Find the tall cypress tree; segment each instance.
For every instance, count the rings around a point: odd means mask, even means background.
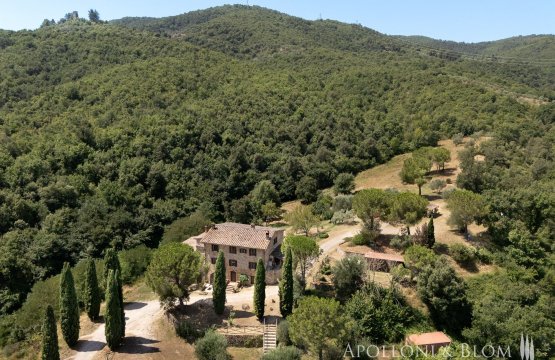
[[[427,229],[427,239],[426,244],[428,248],[432,248],[435,243],[435,234],[433,217],[430,217],[430,218]]]
[[[93,259],[88,259],[87,262],[84,287],[83,291],[84,295],[84,304],[85,310],[88,316],[92,320],[96,320],[99,315],[101,299],[97,276],[96,271],[95,263]]]
[[[121,328],[121,338],[125,338],[125,314],[124,310],[123,291],[122,286],[121,271],[117,270],[115,274],[118,286],[118,294],[120,306],[120,316],[121,320],[120,321],[121,325],[120,330]]]
[[[104,283],[106,290],[107,288],[107,281],[109,273],[109,270],[113,270],[114,272],[117,270],[121,272],[121,268],[117,254],[116,250],[112,248],[109,248],[105,250],[104,262]]]
[[[110,269],[117,273],[119,299],[121,306],[121,329],[122,333],[121,336],[124,337],[125,335],[125,317],[124,308],[122,284],[121,275],[121,267],[117,253],[117,252],[114,248],[106,249],[104,260],[104,276],[106,280]]]
[[[74,346],[77,342],[79,337],[79,331],[80,327],[79,320],[79,309],[74,282],[71,270],[68,263],[65,263],[61,274],[60,285],[60,319],[63,338],[70,347]]]
[[[223,314],[225,309],[226,295],[226,271],[224,253],[220,251],[216,262],[213,289],[213,304],[215,312],[219,315]]]
[[[264,317],[265,295],[265,289],[266,285],[265,278],[265,269],[263,260],[260,258],[257,263],[255,279],[254,298],[254,310],[257,317],[260,321]]]
[[[122,336],[121,311],[121,306],[119,298],[117,271],[111,270],[111,268],[108,272],[106,296],[105,325],[105,335],[106,341],[110,349],[113,350],[121,343]]]
[[[285,318],[292,313],[293,305],[293,291],[294,283],[293,279],[292,258],[292,254],[291,249],[292,248],[288,247],[286,253],[283,268],[282,277],[279,290],[280,294],[280,311],[283,317]]]
[[[56,323],[52,306],[48,305],[46,310],[45,315],[44,321],[42,327],[42,360],[60,360],[58,341]]]

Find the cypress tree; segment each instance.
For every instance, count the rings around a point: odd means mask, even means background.
[[[293,290],[294,284],[293,280],[292,257],[292,253],[290,247],[288,247],[286,253],[283,268],[282,277],[279,290],[280,294],[280,311],[283,317],[285,318],[292,313],[293,305]]]
[[[121,276],[121,272],[118,270],[116,270],[115,274],[118,286],[118,293],[120,308],[120,313],[121,321],[120,319],[121,327],[121,338],[125,338],[125,315],[124,308],[123,293]]]
[[[428,248],[432,248],[435,242],[435,238],[434,227],[433,217],[431,217],[428,224],[427,231],[427,246]]]
[[[124,308],[123,295],[121,275],[121,267],[117,253],[116,249],[110,248],[106,250],[104,260],[104,276],[106,280],[110,270],[112,270],[116,273],[116,277],[118,281],[118,289],[119,299],[121,306],[121,323],[122,339],[125,335],[125,317]]]
[[[59,352],[57,332],[56,323],[52,306],[48,305],[46,310],[45,315],[44,321],[42,327],[42,360],[59,360],[60,358]]]
[[[106,341],[110,349],[113,350],[120,344],[122,338],[121,310],[121,306],[119,298],[117,274],[117,271],[109,270],[108,272],[106,296],[105,325],[105,335]]]
[[[85,277],[84,290],[83,288],[84,296],[84,304],[85,310],[90,320],[96,320],[99,315],[101,299],[100,294],[97,277],[95,264],[93,259],[88,259]]]
[[[257,317],[260,321],[264,317],[265,295],[265,288],[266,284],[265,279],[265,269],[263,260],[260,258],[257,263],[255,279],[254,298],[254,310]]]
[[[74,282],[71,270],[68,263],[65,263],[61,274],[60,285],[60,317],[62,333],[64,339],[69,347],[73,346],[77,343],[79,336],[79,331],[80,327],[79,320],[79,309]]]
[[[117,270],[121,272],[121,268],[117,254],[116,250],[112,248],[108,248],[110,249],[106,249],[104,259],[104,283],[106,290],[107,288],[107,281],[109,273],[109,270],[113,270],[114,272]]]
[[[215,312],[219,315],[223,314],[225,309],[226,295],[226,273],[224,253],[220,251],[216,262],[214,279],[213,290],[213,304]]]

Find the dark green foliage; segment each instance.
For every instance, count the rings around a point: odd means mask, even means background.
[[[112,351],[119,346],[123,338],[122,334],[124,330],[121,317],[122,309],[122,305],[120,301],[118,275],[118,271],[110,269],[108,272],[106,298],[106,306],[104,319],[105,321],[105,334],[107,345]]]
[[[328,195],[320,194],[317,199],[312,205],[313,213],[323,220],[330,220],[333,215],[332,204],[333,206],[333,198]]]
[[[335,264],[333,266],[331,270],[332,274],[332,279],[335,289],[337,297],[340,299],[346,300],[363,285],[367,270],[366,261],[362,256],[349,256],[342,259]]]
[[[137,247],[119,252],[118,256],[121,266],[121,277],[123,284],[130,284],[143,275],[147,268],[152,258],[153,250],[143,245]]]
[[[213,290],[212,294],[214,311],[219,315],[223,314],[225,309],[226,295],[226,268],[224,255],[223,251],[220,250],[216,261],[215,268]]]
[[[98,11],[94,9],[90,9],[88,12],[88,15],[89,21],[94,22],[99,22],[100,20],[100,16]]]
[[[353,319],[356,324],[354,332],[357,339],[369,339],[373,344],[392,343],[398,342],[404,337],[406,329],[414,319],[411,309],[406,303],[403,297],[395,288],[387,289],[383,288],[376,284],[370,283],[359,290],[349,299],[345,305],[345,312]]]
[[[300,199],[302,203],[307,204],[311,203],[317,200],[318,196],[319,196],[318,187],[317,183],[315,179],[309,176],[303,176],[298,182],[295,191],[295,196]]]
[[[553,292],[546,294],[541,284],[523,278],[524,272],[516,271],[510,275],[506,270],[474,277],[469,280],[468,298],[473,302],[472,317],[472,325],[462,332],[466,341],[480,347],[491,343],[511,345],[511,353],[518,354],[520,349],[520,333],[525,334],[533,338],[536,358],[546,359],[551,358],[555,355],[555,321],[552,316],[553,300]]]
[[[339,173],[355,173],[386,161],[395,155],[435,144],[438,139],[484,131],[493,138],[465,151],[457,186],[482,195],[489,211],[480,219],[487,227],[497,265],[510,269],[512,278],[549,284],[554,229],[555,199],[553,146],[555,133],[553,66],[534,66],[535,57],[552,58],[552,36],[526,37],[468,47],[531,58],[528,64],[511,61],[458,58],[433,53],[359,26],[329,21],[307,21],[256,7],[231,6],[199,11],[167,19],[128,19],[119,23],[149,31],[131,31],[124,27],[78,20],[71,12],[61,25],[50,20],[37,31],[0,32],[0,133],[5,134],[0,149],[0,314],[4,316],[19,309],[38,280],[24,307],[15,313],[14,340],[38,327],[36,317],[48,303],[54,304],[57,276],[64,262],[76,263],[83,256],[101,257],[106,248],[130,249],[142,244],[154,249],[161,240],[166,226],[199,210],[212,220],[257,221],[257,211],[249,195],[265,179],[273,184],[281,202],[293,198],[301,179],[308,177],[311,186],[304,199],[331,185]],[[535,319],[548,312],[541,305],[530,311],[528,302],[519,302],[503,311],[493,311],[494,300],[480,308],[482,327],[509,318],[508,311]],[[121,255],[122,279],[129,282]],[[74,271],[77,290],[82,282]],[[396,220],[408,224],[409,216]],[[516,338],[512,332],[502,339]],[[97,273],[103,287],[104,275]]]
[[[301,290],[303,292],[306,284],[306,275],[311,262],[319,256],[320,252],[320,248],[314,239],[306,236],[298,235],[287,235],[282,245],[282,251],[286,252],[290,248],[292,256],[294,272],[298,267]]]
[[[201,255],[190,246],[172,242],[161,246],[155,252],[146,272],[145,277],[146,282],[159,297],[160,301],[164,303],[168,307],[174,306],[177,300],[181,306],[189,297],[189,288],[191,285],[199,282],[203,273],[203,261]]]
[[[205,230],[205,226],[211,225],[210,219],[205,214],[200,211],[196,211],[188,216],[176,220],[166,227],[162,240],[163,243],[170,242],[182,242],[193,236],[200,234]]]
[[[434,222],[433,217],[431,217],[428,223],[426,237],[426,245],[428,248],[432,248],[435,243],[435,235]]]
[[[338,174],[356,172],[383,162],[400,153],[435,144],[438,139],[458,133],[469,134],[481,129],[501,133],[493,138],[525,145],[514,134],[534,135],[534,131],[520,131],[535,115],[535,109],[516,100],[522,93],[552,97],[553,84],[544,67],[460,60],[452,63],[420,52],[405,43],[363,27],[330,21],[311,22],[264,9],[238,6],[213,8],[168,19],[129,19],[118,23],[153,31],[133,31],[122,26],[84,21],[71,12],[61,25],[52,22],[37,31],[0,32],[0,131],[8,136],[0,148],[1,189],[0,250],[0,311],[4,314],[18,309],[35,281],[57,274],[66,260],[73,264],[83,255],[100,257],[106,247],[132,248],[140,244],[153,248],[161,241],[164,227],[201,209],[210,218],[252,220],[258,216],[248,197],[258,183],[270,180],[282,201],[292,199],[302,178],[313,179],[305,200],[332,184]],[[538,177],[549,173],[549,156],[540,156],[531,166]],[[549,109],[537,112],[538,124],[548,127],[551,119]],[[487,179],[496,177],[485,172],[485,176],[470,176],[477,187],[489,186]],[[174,38],[166,33],[180,33]]]
[[[109,275],[109,270],[117,271],[121,271],[121,266],[119,260],[118,255],[116,250],[112,248],[108,248],[105,252],[104,261],[104,277],[105,277],[104,281],[107,282],[107,279]]]
[[[302,354],[300,350],[293,346],[281,346],[267,353],[262,356],[261,360],[301,360]]]
[[[351,326],[349,317],[345,315],[340,303],[335,300],[327,298],[321,298],[313,296],[308,296],[300,299],[298,305],[288,319],[289,325],[289,331],[292,342],[297,346],[307,348],[320,359],[322,359],[324,350],[333,351],[336,347],[341,346],[350,334]]]
[[[90,319],[94,321],[98,318],[100,309],[101,297],[100,290],[98,285],[98,281],[97,277],[95,264],[93,259],[87,259],[87,265],[84,285],[82,290],[83,294],[82,296],[84,305],[84,309]]]
[[[339,194],[350,194],[355,188],[354,177],[352,174],[348,173],[340,173],[335,179],[333,188],[336,195]]]
[[[105,277],[109,274],[110,270],[113,270],[116,276],[118,289],[121,317],[120,321],[119,328],[122,332],[121,337],[123,338],[125,335],[125,316],[124,312],[123,289],[123,284],[121,276],[121,266],[117,252],[114,248],[106,249],[104,260],[104,273]],[[107,289],[107,283],[106,286]]]
[[[418,277],[418,292],[423,301],[427,304],[432,318],[438,327],[446,329],[455,333],[460,333],[462,329],[470,324],[471,314],[471,306],[468,301],[466,295],[466,285],[463,279],[457,275],[445,257],[441,255],[433,265],[424,268]]]
[[[279,346],[287,346],[291,345],[291,341],[289,335],[289,328],[287,320],[281,320],[278,325],[277,328],[277,341]]]
[[[69,347],[73,347],[77,343],[79,336],[79,331],[80,327],[79,320],[80,314],[73,276],[68,263],[66,263],[63,268],[60,280],[60,320],[63,337]]]
[[[292,313],[293,308],[294,292],[293,265],[293,259],[292,252],[290,247],[287,247],[284,262],[282,269],[282,277],[279,284],[280,311],[281,315],[285,318]]]
[[[412,157],[405,160],[401,169],[400,176],[403,182],[411,184],[415,184],[418,186],[419,194],[421,196],[421,188],[426,182],[425,175],[429,172],[431,165],[431,160],[426,156],[419,155],[418,156],[416,152]]]
[[[406,226],[407,233],[410,234],[410,226],[416,224],[426,213],[426,208],[428,201],[424,198],[416,194],[408,192],[401,192],[394,195],[392,198],[389,216],[390,220],[394,222],[397,222]]]
[[[474,249],[467,246],[463,244],[456,243],[449,246],[449,253],[454,260],[461,265],[466,266],[470,265],[475,262],[476,253]]]
[[[266,285],[265,272],[265,268],[263,259],[259,257],[256,268],[255,283],[253,305],[254,303],[254,313],[260,321],[264,317],[265,303],[265,289]]]
[[[229,354],[227,352],[227,348],[228,344],[225,336],[212,330],[210,330],[200,339],[195,342],[195,353],[196,357],[200,360],[226,360],[230,358]]]
[[[42,351],[41,355],[42,360],[60,360],[56,322],[53,308],[49,305],[46,310],[41,331],[42,331]]]

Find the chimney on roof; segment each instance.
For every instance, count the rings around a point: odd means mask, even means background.
[[[255,225],[253,222],[251,225],[252,230],[253,229],[255,229]]]
[[[269,240],[270,236],[270,231],[268,231],[270,230],[266,231],[266,238],[268,238]]]
[[[216,230],[217,228],[215,223],[214,222],[211,226],[212,229]]]
[[[210,227],[207,225],[204,226],[204,231],[207,232],[208,232],[208,231]]]

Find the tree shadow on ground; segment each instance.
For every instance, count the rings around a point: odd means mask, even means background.
[[[249,318],[254,316],[254,313],[241,310],[232,310],[234,313],[234,318],[237,319],[245,318]],[[226,313],[228,313],[231,311],[231,307],[226,307]]]
[[[135,310],[140,309],[146,306],[147,304],[148,303],[140,302],[132,302],[125,304],[124,309],[127,310]]]
[[[123,343],[117,350],[118,353],[136,354],[140,354],[155,353],[160,352],[159,348],[155,346],[147,346],[158,343],[160,342],[158,340],[150,339],[138,336],[131,336],[125,338]]]
[[[75,347],[74,347],[77,351],[82,352],[94,352],[102,350],[105,346],[106,344],[103,342],[91,340],[78,340],[78,341]]]

